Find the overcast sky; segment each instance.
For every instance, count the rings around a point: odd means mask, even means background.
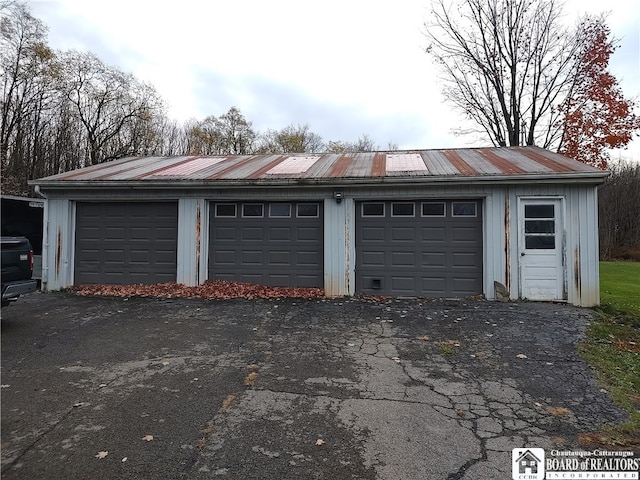
[[[181,0],[172,2],[144,0],[48,0],[30,2],[32,13],[49,27],[49,41],[53,49],[91,51],[102,60],[153,84],[167,104],[169,117],[181,121],[226,113],[230,107],[237,106],[257,130],[279,129],[290,124],[306,124],[326,140],[354,141],[365,132],[383,149],[391,141],[402,149],[482,146],[477,138],[453,136],[452,130],[460,126],[461,119],[443,100],[437,70],[424,50],[423,25],[427,17],[430,0]],[[626,96],[640,97],[640,3],[635,0],[571,0],[566,3],[565,14],[567,22],[573,23],[580,14],[610,11],[609,24],[615,36],[621,39],[621,47],[611,59],[611,71],[619,78]],[[626,156],[640,157],[640,141],[636,140]]]

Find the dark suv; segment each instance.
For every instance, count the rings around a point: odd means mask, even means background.
[[[37,281],[32,279],[33,269],[33,251],[30,243],[28,239],[24,237],[1,237],[1,285],[2,299],[1,303],[2,307],[9,305],[9,303],[16,300],[19,296],[33,291],[37,289]]]

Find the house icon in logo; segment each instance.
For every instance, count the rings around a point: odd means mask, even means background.
[[[539,465],[541,464],[542,460],[540,459],[531,452],[531,450],[527,449],[517,457],[516,461],[518,465],[518,473],[522,475],[523,474],[537,474]]]
[[[545,476],[545,451],[541,448],[516,448],[512,450],[512,478],[515,480],[543,480]]]

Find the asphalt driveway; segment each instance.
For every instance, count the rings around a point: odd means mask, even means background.
[[[2,420],[2,479],[216,479],[484,479],[511,478],[511,450],[517,447],[576,448],[578,434],[625,418],[599,388],[588,366],[577,355],[574,348],[584,333],[592,312],[564,305],[533,303],[505,304],[481,301],[367,300],[209,300],[79,297],[68,293],[33,294],[2,310],[1,416]]]

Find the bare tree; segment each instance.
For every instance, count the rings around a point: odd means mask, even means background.
[[[46,26],[30,14],[27,4],[19,1],[9,2],[0,0],[0,109],[0,162],[2,169],[2,187],[4,193],[29,194],[28,180],[131,154],[155,154],[164,151],[166,141],[163,137],[166,122],[160,98],[152,87],[114,68],[106,66],[92,54],[74,52],[56,53],[48,45]],[[183,138],[182,129],[178,129],[178,137]],[[175,142],[175,131],[171,142]]]
[[[187,153],[191,155],[217,155],[221,153],[223,149],[222,142],[222,135],[219,129],[219,120],[214,116],[207,116],[204,120],[198,121],[193,119],[186,122],[184,126],[187,139],[186,151],[182,153]]]
[[[75,115],[70,105],[63,103],[55,115],[50,117],[49,149],[46,154],[47,164],[48,171],[41,175],[57,174],[79,168],[83,163],[83,155],[80,153],[85,151],[85,138]]]
[[[387,151],[397,151],[398,149],[398,144],[392,141],[388,141],[387,146]]]
[[[362,134],[356,142],[340,141],[329,141],[326,147],[327,152],[332,153],[363,152],[369,152],[377,150],[378,146],[370,136],[366,134]],[[395,146],[390,142],[389,143],[389,147]]]
[[[55,56],[47,44],[47,29],[39,20],[31,16],[26,6],[20,2],[3,5],[0,21],[0,77],[2,85],[0,136],[0,158],[3,168],[8,168],[10,159],[9,155],[10,145],[19,140],[25,141],[27,136],[25,130],[34,116],[40,117],[43,109],[48,107],[52,91],[50,87],[51,77]],[[22,161],[14,157],[14,161]]]
[[[228,112],[218,117],[211,115],[200,121],[193,119],[186,122],[184,126],[186,140],[185,153],[195,155],[251,154],[254,150],[254,144],[258,135],[252,128],[251,122],[247,121],[237,107],[231,107]]]
[[[257,135],[252,128],[252,123],[246,120],[245,118],[237,107],[231,107],[229,111],[218,118],[216,122],[216,128],[220,135],[220,154],[248,154],[252,152]]]
[[[60,87],[67,101],[72,105],[79,120],[85,130],[89,155],[89,163],[94,164],[136,153],[136,132],[142,122],[150,122],[154,116],[162,112],[162,101],[151,85],[140,82],[131,75],[106,65],[93,54],[72,51],[65,54],[62,59],[63,67],[63,77]]]
[[[373,151],[378,150],[378,146],[375,142],[370,136],[366,134],[362,134],[358,139],[355,145],[355,151],[360,152],[369,152]]]
[[[187,150],[186,146],[187,142],[184,126],[179,124],[177,121],[168,119],[166,116],[160,116],[153,119],[154,125],[153,129],[156,134],[157,145],[152,149],[152,153],[158,155],[177,155],[184,154]]]
[[[621,161],[610,165],[611,174],[599,188],[598,192],[600,245],[601,259],[621,258],[640,261],[640,164],[633,162],[625,162]]]
[[[30,14],[27,4],[19,0],[14,1],[0,0],[0,116],[0,161],[3,193],[33,195],[28,180],[71,170],[121,157],[133,155],[210,155],[268,153],[317,153],[326,149],[321,136],[311,131],[308,125],[293,124],[280,130],[269,130],[263,136],[256,132],[238,108],[233,107],[219,117],[209,116],[201,120],[193,119],[181,124],[166,117],[162,100],[151,85],[141,82],[132,75],[107,65],[91,52],[55,52],[48,46],[46,26]],[[370,137],[364,133],[356,142],[332,142],[329,146],[330,151],[369,151],[378,148]]]
[[[560,21],[561,9],[556,0],[454,0],[450,3],[445,0],[434,0],[430,20],[424,26],[429,43],[427,50],[441,67],[445,84],[444,96],[498,146],[537,145],[547,148],[558,142],[561,133],[558,126],[559,113],[557,107],[565,98],[572,84],[576,68],[577,36],[575,31],[563,26]]]
[[[324,144],[321,136],[315,133],[310,131],[308,124],[302,125],[296,125],[292,124],[279,130],[274,130],[270,129],[264,134],[260,136],[260,144],[256,151],[260,153],[316,153],[323,150]]]

